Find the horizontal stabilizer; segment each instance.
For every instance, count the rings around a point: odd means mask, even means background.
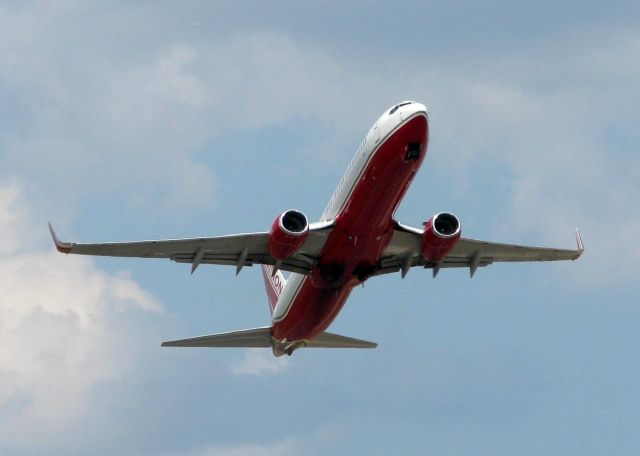
[[[191,338],[169,341],[161,343],[163,347],[201,347],[254,348],[267,348],[272,347],[274,342],[271,336],[271,328],[266,327],[257,328],[203,336]],[[378,347],[376,343],[325,332],[323,332],[311,340],[307,340],[290,343],[297,348],[373,348]],[[289,342],[275,342],[277,344],[283,344],[288,346]]]
[[[353,338],[325,332],[323,332],[307,343],[307,347],[312,348],[377,348],[377,343]]]
[[[264,348],[272,347],[272,340],[269,327],[262,327],[259,328],[209,335],[165,342],[161,343],[163,347],[242,347],[249,348],[253,347]]]

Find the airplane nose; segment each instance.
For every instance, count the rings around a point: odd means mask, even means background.
[[[412,101],[405,101],[400,103],[399,103],[394,106],[390,109],[388,113],[389,115],[393,115],[396,111],[400,110],[401,113],[404,109],[400,109],[402,108],[409,105],[414,104],[414,102]]]
[[[427,117],[427,111],[425,105],[412,101],[404,101],[393,106],[382,114],[376,123],[375,129],[381,130],[383,134],[385,134],[393,130],[417,114],[422,113]]]
[[[424,112],[426,115],[426,108],[423,104],[412,101],[405,101],[395,105],[386,112],[387,116],[392,116],[396,115],[399,116],[401,121],[406,119],[419,112]]]

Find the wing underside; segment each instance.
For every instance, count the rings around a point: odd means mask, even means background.
[[[285,261],[278,261],[269,254],[268,248],[269,232],[263,232],[187,239],[84,244],[63,242],[59,240],[53,228],[49,225],[56,247],[60,252],[87,255],[170,259],[178,263],[190,263],[192,272],[201,264],[234,265],[237,273],[245,266],[256,264],[277,265],[280,270],[304,274],[309,274],[318,261],[327,238],[333,227],[332,223],[311,224],[308,237],[301,249]],[[579,234],[576,230],[576,250],[536,247],[492,242],[461,238],[448,255],[437,263],[424,259],[421,252],[423,230],[396,223],[391,241],[383,253],[375,274],[385,274],[401,271],[404,276],[411,267],[432,268],[436,274],[441,268],[469,268],[472,277],[478,268],[497,262],[517,262],[575,260],[581,255],[584,248]]]
[[[579,234],[576,230],[576,240],[577,246],[576,250],[537,247],[476,240],[462,237],[452,250],[438,263],[431,262],[423,258],[421,252],[423,231],[419,229],[396,223],[393,236],[389,246],[385,249],[377,274],[384,274],[402,271],[404,276],[409,268],[417,266],[434,269],[434,273],[443,268],[455,268],[464,267],[469,269],[472,277],[478,267],[483,267],[496,262],[516,262],[575,260],[585,251]]]
[[[279,262],[269,254],[268,246],[269,232],[263,232],[211,237],[169,240],[140,241],[116,243],[70,243],[60,241],[50,224],[49,227],[57,249],[63,253],[103,256],[169,259],[178,263],[188,263],[192,265],[192,272],[201,264],[233,265],[238,273],[242,267],[255,264],[278,265],[278,269],[304,274],[308,274],[316,263],[320,252],[332,227],[329,223],[311,225],[308,237],[301,249],[288,259]]]

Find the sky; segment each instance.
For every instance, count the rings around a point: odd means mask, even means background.
[[[405,454],[494,455],[636,455],[640,449],[639,263],[640,139],[640,10],[635,2],[306,2],[78,2],[0,2],[0,455],[81,454],[192,456]],[[59,255],[52,246],[46,224],[50,220],[63,240],[91,242],[192,237],[267,230],[278,213],[294,207],[317,219],[360,142],[380,113],[407,98],[427,105],[430,117],[429,153],[396,215],[402,223],[418,226],[437,211],[453,211],[461,220],[464,237],[573,249],[575,226],[580,228],[587,251],[579,261],[553,264],[496,264],[479,270],[471,281],[467,270],[443,270],[435,280],[425,270],[377,278],[356,289],[330,331],[380,343],[376,350],[299,350],[291,357],[274,359],[268,350],[161,349],[161,341],[267,325],[270,317],[259,269],[203,266],[191,277],[188,266],[161,260],[98,258]]]

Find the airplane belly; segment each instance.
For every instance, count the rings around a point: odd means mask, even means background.
[[[351,292],[353,286],[345,286],[331,289],[315,287],[309,278],[305,278],[298,292],[288,307],[286,315],[281,320],[272,322],[272,336],[278,340],[294,341],[311,339],[325,330],[337,316]]]
[[[364,167],[335,219],[335,225],[320,254],[318,264],[309,276],[296,276],[295,282],[288,286],[274,313],[272,333],[274,339],[292,341],[310,339],[324,331],[336,317],[353,289],[373,273],[383,251],[390,241],[393,234],[393,214],[425,157],[427,142],[427,118],[423,115],[418,115],[385,138]],[[418,152],[410,156],[411,147]]]
[[[367,164],[335,219],[335,227],[328,239],[320,256],[320,268],[335,265],[344,265],[345,273],[351,275],[356,268],[360,268],[359,280],[366,276],[366,267],[374,267],[379,261],[381,253],[390,241],[393,230],[393,215],[419,168],[426,154],[428,135],[427,119],[422,114],[410,120],[399,129],[386,137]],[[411,148],[416,148],[416,155],[410,155]],[[342,285],[338,281],[334,286]],[[349,276],[342,279],[348,280]]]

